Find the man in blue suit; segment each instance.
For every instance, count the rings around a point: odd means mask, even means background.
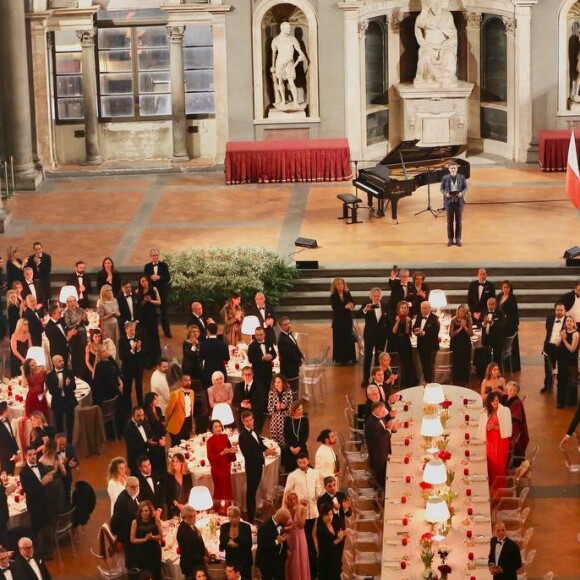
[[[453,160],[449,165],[449,173],[442,178],[441,185],[441,192],[444,197],[444,206],[447,213],[447,220],[448,246],[452,246],[454,243],[458,246],[462,245],[461,239],[462,229],[462,213],[465,202],[465,195],[467,191],[467,182],[465,176],[458,173],[458,164]]]

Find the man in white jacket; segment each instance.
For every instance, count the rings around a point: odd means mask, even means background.
[[[336,454],[333,449],[333,446],[336,442],[336,433],[329,429],[324,429],[320,434],[317,439],[321,444],[317,450],[315,456],[315,468],[320,474],[321,482],[326,477],[332,476],[338,479],[342,476],[338,459]]]

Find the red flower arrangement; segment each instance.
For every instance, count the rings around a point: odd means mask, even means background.
[[[423,534],[420,539],[420,542],[422,542],[426,540],[432,540],[434,536],[434,534],[430,532],[427,532]]]
[[[419,484],[419,485],[423,491],[425,491],[432,490],[434,486],[432,484],[422,481]]]
[[[446,580],[448,576],[451,572],[452,571],[451,567],[447,564],[441,564],[441,565],[437,567],[441,575],[441,580]]]
[[[452,401],[445,399],[440,405],[443,409],[447,409],[452,405]]]
[[[444,462],[450,459],[451,458],[451,454],[450,452],[446,450],[441,450],[437,455],[439,458],[440,459]]]

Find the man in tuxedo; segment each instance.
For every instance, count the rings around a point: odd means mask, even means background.
[[[25,464],[20,473],[20,477],[21,485],[26,495],[27,508],[30,515],[31,527],[35,537],[39,553],[46,558],[52,557],[52,544],[51,531],[48,519],[46,486],[53,481],[53,472],[42,464],[37,462],[37,456],[35,447],[30,446],[25,449]]]
[[[123,383],[123,405],[125,412],[131,408],[132,400],[132,388],[134,383],[136,392],[137,404],[143,405],[143,375],[145,363],[141,340],[136,337],[136,323],[127,321],[125,325],[124,335],[119,340],[119,356],[121,360],[121,371]]]
[[[55,420],[57,432],[64,432],[64,420],[66,416],[66,431],[68,439],[72,441],[74,426],[74,411],[78,403],[75,395],[76,383],[74,373],[65,367],[62,355],[56,355],[52,358],[53,366],[53,370],[48,373],[45,380],[46,385],[52,398],[51,405]]]
[[[149,457],[149,445],[152,438],[152,434],[148,425],[145,421],[144,411],[142,407],[136,405],[131,412],[131,417],[127,423],[124,433],[124,437],[126,446],[127,463],[132,473],[137,473],[137,459],[142,456]]]
[[[25,267],[23,270],[24,280],[23,285],[23,289],[21,294],[24,299],[31,294],[36,298],[39,304],[43,304],[45,300],[42,288],[40,282],[34,280],[34,274],[33,269],[29,267]]]
[[[553,374],[556,367],[556,359],[557,351],[556,340],[558,339],[563,328],[564,318],[566,314],[566,307],[561,301],[555,304],[554,312],[548,315],[545,322],[546,334],[543,347],[545,376],[544,379],[544,385],[540,392],[543,393],[550,393],[553,389]]]
[[[574,290],[566,293],[560,298],[559,302],[564,304],[567,314],[572,316],[576,322],[578,330],[580,331],[580,281],[578,281],[575,286]]]
[[[256,432],[262,432],[257,426],[256,415],[260,408],[258,401],[260,394],[258,385],[254,382],[254,375],[251,366],[246,366],[242,368],[242,381],[235,384],[233,398],[233,407],[236,413],[238,419],[237,423],[240,424],[240,414],[245,410],[251,411],[255,414]]]
[[[140,492],[138,498],[140,502],[147,500],[151,502],[156,510],[161,510],[163,507],[163,490],[161,478],[158,474],[153,474],[152,467],[149,457],[143,455],[138,458],[137,462],[138,470],[135,475],[139,481]]]
[[[496,521],[494,525],[494,535],[490,541],[489,566],[489,570],[495,580],[517,580],[517,571],[522,565],[521,553],[518,545],[507,536],[506,527],[505,523],[501,521]]]
[[[378,357],[380,353],[386,350],[386,345],[388,337],[388,306],[382,296],[382,292],[377,286],[370,291],[370,300],[361,306],[356,317],[364,317],[365,323],[363,335],[365,345],[365,349],[363,367],[363,380],[360,387],[366,388],[370,378],[371,365],[374,352],[374,366],[378,365]]]
[[[236,562],[232,562],[230,563],[226,563],[225,576],[226,580],[251,580],[247,578],[242,577],[240,565]]]
[[[128,322],[138,323],[140,311],[139,310],[139,302],[136,295],[131,288],[131,282],[121,282],[121,291],[117,296],[117,302],[119,305],[119,309],[120,315],[117,319],[122,337],[125,330],[125,324]]]
[[[416,318],[413,328],[413,332],[417,338],[417,348],[422,368],[424,378],[426,383],[431,383],[433,380],[434,366],[436,354],[439,349],[439,339],[440,323],[438,318],[432,311],[429,301],[422,301],[420,308],[420,313]]]
[[[258,527],[257,539],[256,566],[260,569],[262,580],[286,580],[285,569],[287,550],[287,534],[284,528],[287,526],[291,518],[290,512],[285,508],[281,508],[276,511],[272,518],[267,520]]]
[[[183,507],[180,515],[182,520],[177,531],[176,538],[180,551],[180,567],[182,572],[186,579],[194,578],[195,571],[201,569],[207,573],[207,563],[209,560],[209,554],[202,537],[196,526],[196,512],[191,506],[187,505]]]
[[[67,285],[71,285],[76,288],[78,296],[78,305],[84,309],[88,308],[90,305],[89,297],[92,286],[92,281],[90,275],[86,273],[86,266],[84,260],[79,260],[75,262],[75,271],[67,280]]]
[[[366,390],[367,396],[367,402],[370,398],[375,389],[378,393],[378,400],[384,402],[388,412],[391,413],[393,404],[397,401],[401,399],[401,395],[396,393],[391,393],[391,385],[384,383],[384,370],[380,367],[373,367],[372,372],[372,379]],[[395,413],[393,410],[393,417]]]
[[[367,444],[369,465],[376,481],[377,485],[384,489],[386,480],[386,471],[388,459],[391,453],[391,434],[389,428],[393,420],[387,413],[386,404],[379,400],[373,404],[371,408],[371,415],[366,419],[364,430],[365,436],[365,440]]]
[[[182,439],[189,439],[194,432],[195,398],[195,394],[191,387],[192,385],[191,376],[184,374],[181,380],[181,387],[171,393],[167,405],[165,418],[167,430],[170,434],[172,447],[178,445]]]
[[[440,190],[443,195],[444,201],[444,207],[447,213],[447,229],[448,241],[447,246],[451,247],[454,243],[461,248],[462,244],[461,238],[462,234],[462,214],[465,203],[465,197],[467,190],[467,182],[465,176],[458,172],[458,165],[456,161],[451,161],[448,167],[449,173],[443,176],[441,183]]]
[[[194,325],[198,327],[200,332],[200,340],[204,340],[207,336],[207,324],[215,323],[214,318],[208,318],[204,319],[203,312],[203,306],[199,301],[194,301],[191,305],[191,311],[186,321],[186,327]]]
[[[8,551],[2,546],[0,544],[0,580],[18,580],[15,578],[14,563],[10,559],[14,553]]]
[[[472,281],[469,285],[468,289],[467,302],[469,309],[472,314],[474,322],[477,326],[481,327],[482,321],[482,313],[486,310],[487,300],[492,297],[495,297],[495,289],[494,284],[487,280],[487,271],[483,268],[479,268],[477,276],[477,280]]]
[[[265,464],[265,456],[274,455],[276,451],[266,447],[260,434],[254,430],[254,414],[250,411],[243,411],[241,417],[243,426],[240,430],[239,441],[239,447],[245,461],[245,468],[247,488],[246,491],[246,503],[249,523],[253,523],[256,509],[256,495],[261,481],[263,469]]]
[[[505,316],[497,307],[497,302],[495,298],[489,298],[487,302],[487,308],[482,314],[482,345],[488,349],[488,362],[492,361],[501,365],[501,356],[506,337]]]
[[[409,304],[409,308],[411,308],[416,296],[416,289],[410,278],[410,274],[408,269],[402,269],[398,271],[393,269],[390,274],[388,283],[391,291],[388,305],[390,318],[395,318],[397,306],[402,301],[407,301]]]
[[[129,569],[134,567],[130,538],[131,525],[138,512],[140,487],[138,478],[131,476],[127,478],[125,490],[120,493],[113,507],[113,513],[111,519],[111,531],[117,536],[117,540],[121,542],[123,546],[125,554],[125,566]]]
[[[22,537],[18,542],[19,553],[16,557],[12,566],[13,571],[12,578],[15,580],[51,580],[51,575],[44,561],[36,555],[34,546],[31,539],[27,537]]]
[[[248,361],[252,365],[253,379],[258,393],[255,404],[259,406],[253,410],[255,417],[256,432],[261,433],[265,414],[267,409],[268,394],[271,387],[273,362],[277,355],[273,342],[266,340],[266,330],[258,327],[255,331],[254,339],[250,344],[248,348]]]
[[[22,317],[28,321],[33,346],[42,346],[42,341],[43,325],[42,320],[44,316],[44,310],[41,304],[39,304],[36,298],[33,294],[28,294],[25,299],[27,308],[23,312]]]
[[[276,322],[274,311],[267,302],[265,295],[261,292],[257,292],[254,298],[254,301],[248,311],[248,315],[253,315],[257,317],[260,323],[260,327],[264,329],[267,342],[276,343],[276,336],[274,327]]]
[[[161,300],[160,311],[160,316],[161,324],[165,335],[168,339],[172,337],[170,327],[167,308],[171,278],[168,266],[166,263],[160,260],[160,252],[158,248],[151,248],[149,253],[151,261],[144,266],[144,274],[149,277],[154,287],[157,288]]]
[[[228,346],[221,340],[217,336],[217,324],[213,323],[207,323],[207,338],[200,342],[199,352],[199,356],[203,366],[203,373],[204,387],[208,387],[212,385],[211,378],[212,374],[216,371],[220,371],[224,377],[228,376],[225,364],[230,358]]]
[[[291,324],[289,317],[285,316],[279,319],[280,332],[277,343],[280,360],[280,373],[285,376],[292,390],[295,400],[298,399],[299,389],[299,376],[300,368],[305,358],[299,347],[296,339],[292,333]]]
[[[15,436],[10,423],[8,404],[6,401],[0,401],[0,471],[4,471],[9,475],[13,475],[15,470],[15,463],[19,453],[18,446]]]
[[[352,516],[351,502],[350,498],[345,494],[338,490],[338,486],[337,479],[333,476],[328,476],[323,479],[325,491],[317,500],[319,511],[323,504],[331,505],[333,509],[333,518],[332,522],[335,530],[346,530],[346,517]],[[339,547],[341,557],[344,550],[344,542],[340,542]]]
[[[43,252],[43,248],[41,243],[37,241],[33,245],[33,249],[34,253],[28,257],[26,266],[31,268],[33,272],[33,280],[38,281],[44,297],[44,304],[48,305],[51,296],[50,277],[52,266],[51,256]]]
[[[62,312],[58,303],[52,303],[48,309],[49,319],[45,327],[45,331],[49,344],[51,358],[58,354],[63,358],[65,366],[68,366],[69,356],[69,340],[73,335],[73,329],[66,332],[62,318]]]
[[[70,502],[73,478],[73,472],[78,474],[79,468],[79,461],[74,445],[67,443],[67,436],[63,433],[57,433],[55,436],[55,440],[57,447],[58,458],[62,460],[67,474],[61,478],[67,502]]]

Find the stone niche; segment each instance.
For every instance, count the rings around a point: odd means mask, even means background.
[[[285,2],[266,0],[259,5],[254,13],[253,26],[253,36],[254,106],[256,123],[298,123],[306,121],[319,120],[318,100],[317,24],[314,12],[309,3],[302,0],[289,0]]]

